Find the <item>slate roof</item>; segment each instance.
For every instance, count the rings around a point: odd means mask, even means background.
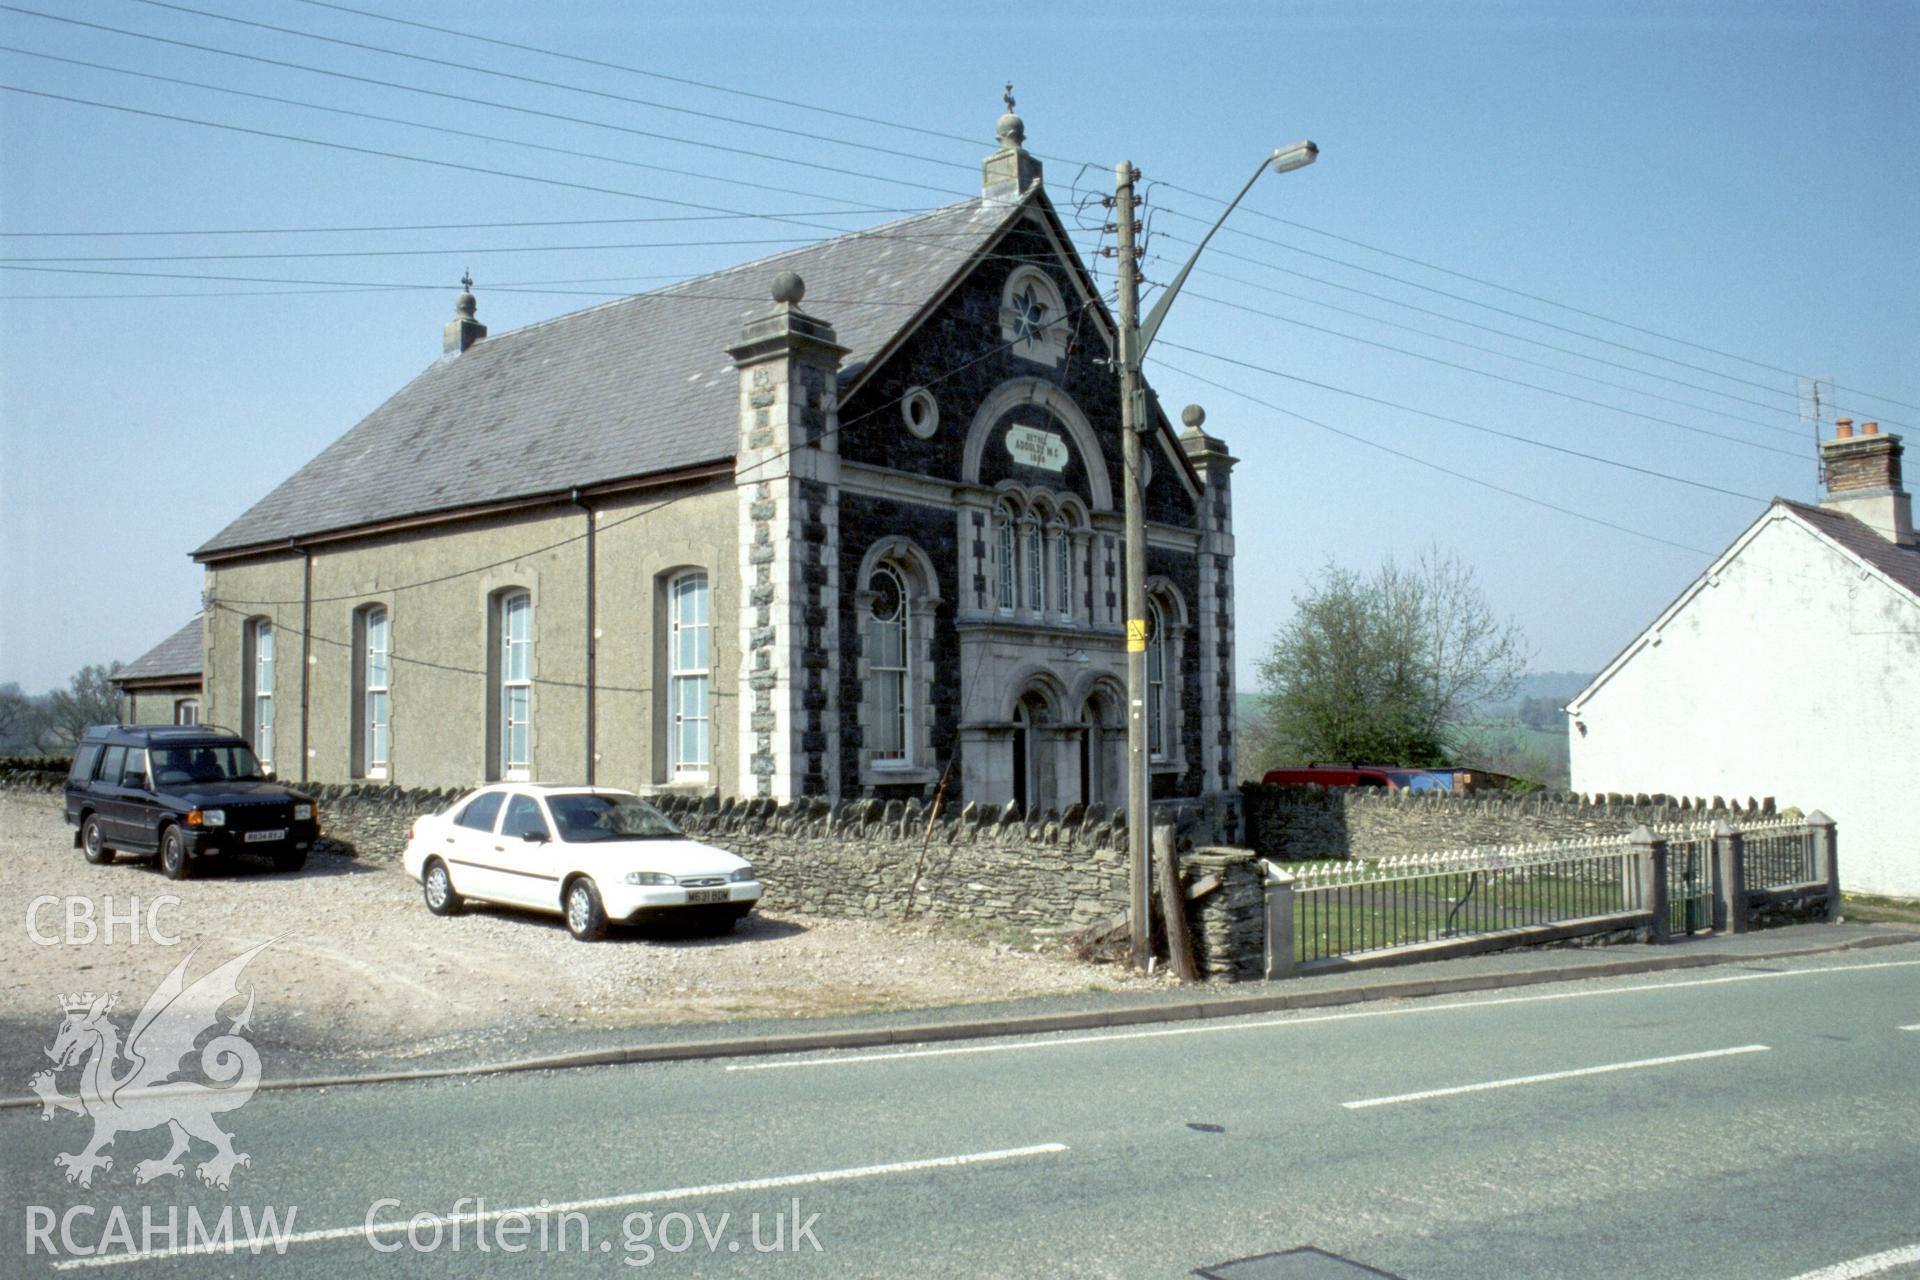
[[[199,557],[399,518],[551,493],[731,458],[736,448],[737,380],[725,351],[737,342],[744,319],[771,310],[769,285],[778,271],[796,271],[807,284],[803,309],[831,323],[848,352],[842,379],[856,374],[919,316],[955,275],[1037,196],[1010,205],[978,198],[487,338],[459,354],[441,358],[194,553]]]
[[[1799,517],[1838,543],[1857,558],[1877,569],[1915,598],[1920,600],[1920,548],[1898,546],[1855,517],[1830,509],[1777,497],[1776,502],[1790,509]]]
[[[155,647],[114,673],[112,680],[117,683],[138,680],[149,680],[174,677],[201,677],[203,670],[203,616],[197,613],[193,619]]]

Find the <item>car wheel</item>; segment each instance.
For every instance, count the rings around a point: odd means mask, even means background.
[[[115,852],[104,844],[103,833],[98,817],[90,815],[85,820],[82,827],[82,845],[85,857],[88,862],[95,865],[105,865],[113,863],[115,859]]]
[[[276,871],[283,873],[297,872],[305,866],[308,854],[306,850],[297,849],[273,854],[273,864]]]
[[[607,920],[598,892],[590,878],[583,876],[573,881],[567,888],[564,900],[565,919],[568,930],[577,940],[594,941],[605,937]]]
[[[168,826],[162,836],[160,854],[161,869],[168,878],[178,881],[188,878],[191,873],[185,839],[177,826]]]
[[[450,875],[444,863],[438,859],[432,859],[425,867],[422,877],[424,899],[429,910],[435,915],[450,916],[458,913],[463,908],[463,900],[452,885]]]

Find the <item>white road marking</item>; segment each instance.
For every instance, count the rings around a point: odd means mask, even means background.
[[[1897,1266],[1920,1262],[1920,1243],[1854,1259],[1804,1273],[1792,1280],[1858,1280],[1885,1272]],[[1920,1030],[1918,1026],[1901,1029],[1908,1030]]]
[[[1899,1029],[1905,1031],[1920,1032],[1920,1024],[1901,1026]]]
[[[1685,988],[1886,968],[1920,966],[1920,960],[1829,966],[1804,970],[1753,972],[1713,978],[1636,984],[1632,986],[1433,1003],[1422,1002],[1386,1008],[1301,1016],[1285,1015],[1252,1021],[1224,1020],[1193,1025],[1075,1035],[1055,1035],[1043,1040],[1009,1040],[944,1047],[873,1053],[849,1053],[832,1057],[787,1058],[727,1064],[725,1071],[757,1071],[860,1064],[920,1058],[1019,1051],[1121,1041],[1281,1028],[1354,1020],[1488,1008],[1498,1006],[1675,990]]]
[[[1738,1047],[1670,1056],[1539,1074],[1369,1099],[1343,1102],[1342,1107],[1355,1110],[1533,1084],[1669,1065],[1679,1063],[1769,1051],[1769,1045],[1747,1045]]]
[[[542,1215],[582,1212],[717,1195],[727,1195],[984,1164],[1068,1152],[1068,1146],[1056,1142],[1031,1146],[832,1170],[639,1192],[635,1193],[466,1214],[432,1215],[383,1219],[369,1227],[365,1224],[178,1247],[71,1258],[53,1264],[56,1270],[107,1266],[191,1256],[280,1251],[292,1245],[405,1233],[413,1221],[431,1221],[443,1227],[480,1224],[514,1215],[533,1220]]]

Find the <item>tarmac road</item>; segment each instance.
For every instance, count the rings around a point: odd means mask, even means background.
[[[1252,1018],[795,1057],[634,1066],[261,1094],[224,1121],[250,1159],[223,1193],[195,1180],[196,1144],[184,1176],[135,1185],[134,1164],[166,1148],[162,1131],[124,1134],[91,1189],[65,1182],[54,1156],[79,1149],[90,1129],[80,1117],[1,1112],[8,1274],[347,1276],[400,1266],[410,1274],[922,1276],[1177,1276],[1245,1257],[1310,1247],[1401,1277],[1771,1277],[1920,1274],[1920,945],[1865,952]],[[278,1254],[206,1252],[186,1235],[189,1206],[207,1222],[272,1206],[293,1231]],[[1231,1277],[1361,1275],[1294,1258],[1217,1271]],[[553,1214],[516,1236],[512,1210],[545,1204]],[[92,1255],[117,1209],[130,1230]],[[142,1235],[142,1211],[179,1231]]]

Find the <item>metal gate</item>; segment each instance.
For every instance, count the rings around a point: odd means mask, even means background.
[[[1710,930],[1713,925],[1713,909],[1715,896],[1713,842],[1709,835],[1693,839],[1671,840],[1667,848],[1669,935],[1679,937]]]

